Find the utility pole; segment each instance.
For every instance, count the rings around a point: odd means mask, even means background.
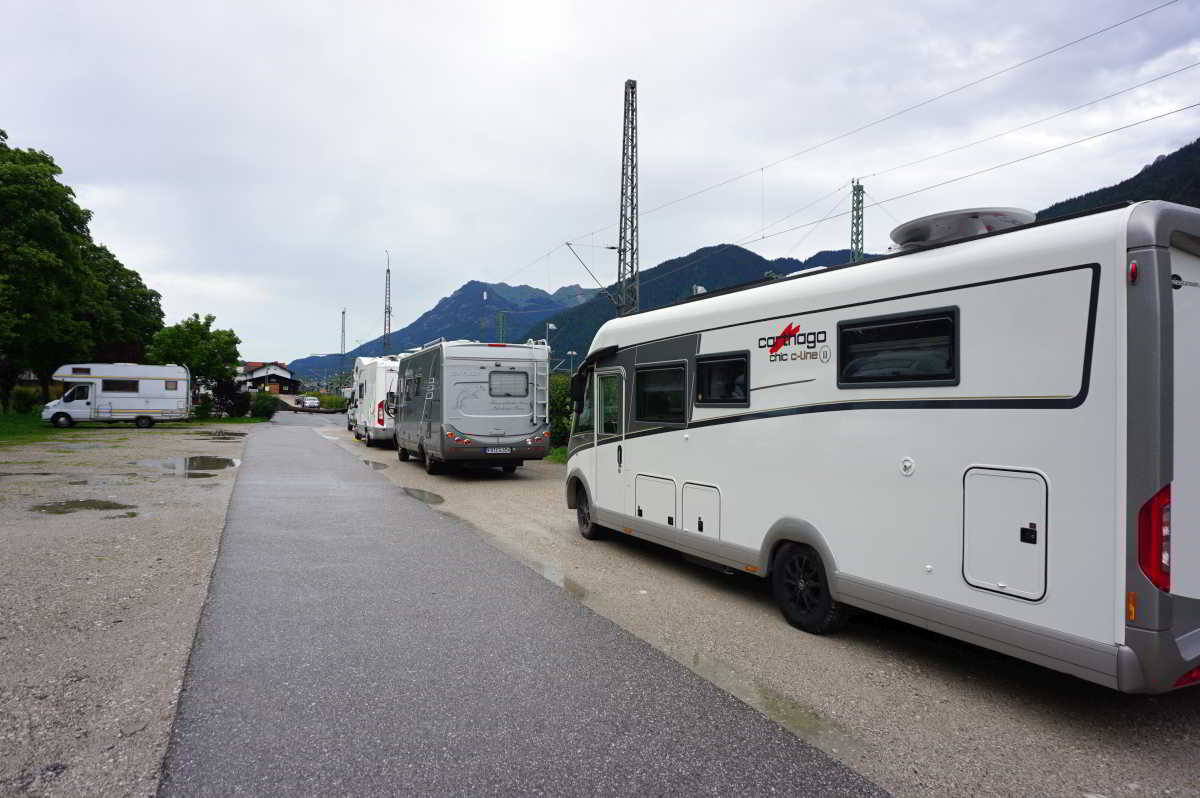
[[[341,312],[341,329],[340,346],[339,369],[344,376],[345,370],[345,351],[346,329],[346,310],[344,307]]]
[[[381,355],[386,355],[390,348],[391,316],[392,310],[390,296],[390,252],[385,249],[386,260],[384,310],[384,322],[382,348]]]
[[[506,311],[500,309],[497,313],[497,326],[499,342],[504,343],[506,342],[505,326],[505,315]]]
[[[864,246],[863,242],[864,228],[864,187],[858,179],[852,179],[851,238],[851,262],[862,261],[864,255]]]
[[[636,312],[639,308],[640,299],[639,295],[638,224],[637,105],[637,80],[630,79],[625,82],[625,90],[618,249],[617,302],[618,316]]]

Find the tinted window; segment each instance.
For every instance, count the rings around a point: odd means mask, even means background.
[[[72,374],[79,375],[90,375],[91,371],[90,367],[72,367]]]
[[[950,308],[916,314],[878,317],[839,324],[839,383],[841,387],[875,386],[892,387],[910,384],[957,384],[957,308]]]
[[[615,374],[600,376],[601,434],[614,435],[622,435],[622,399],[621,395],[622,387],[622,376]]]
[[[639,369],[636,373],[635,388],[635,398],[636,418],[641,421],[685,424],[685,393],[686,371],[682,366],[647,369]]]
[[[106,379],[102,381],[102,390],[106,392],[138,393],[138,380],[130,380]]]
[[[581,410],[576,414],[573,427],[573,434],[584,433],[591,433],[594,429],[594,421],[592,393],[592,381],[589,377],[587,381]]]
[[[165,380],[164,383],[164,389],[167,391],[174,391],[178,389],[178,380]]]
[[[489,375],[489,395],[495,397],[528,397],[529,387],[528,373],[513,371],[492,371]]]
[[[749,404],[748,381],[748,358],[744,354],[730,357],[718,357],[698,359],[696,367],[696,404],[739,405],[745,406]]]

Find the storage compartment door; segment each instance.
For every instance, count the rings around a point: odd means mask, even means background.
[[[638,518],[669,526],[676,526],[676,507],[675,484],[673,480],[638,474],[635,479],[635,514]]]
[[[720,539],[720,493],[716,487],[687,483],[682,488],[682,527],[685,531],[716,539]]]
[[[1048,489],[1043,476],[1031,471],[981,468],[967,470],[964,480],[963,576],[968,583],[979,588],[1027,600],[1041,600],[1046,592],[1048,530],[1046,524]]]
[[[1185,597],[1200,598],[1200,415],[1197,410],[1200,406],[1200,258],[1174,246],[1170,251],[1173,288],[1170,293],[1173,301],[1174,438],[1173,445],[1173,476],[1171,496],[1171,593]]]

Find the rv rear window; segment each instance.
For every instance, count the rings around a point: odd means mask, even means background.
[[[748,382],[748,356],[744,354],[701,357],[697,358],[696,368],[695,405],[732,406],[749,406]]]
[[[492,371],[489,375],[489,394],[493,397],[527,397],[529,392],[529,379],[527,373],[515,371]]]
[[[91,371],[90,367],[72,367],[71,372],[74,375],[90,375]]]
[[[178,380],[165,380],[164,383],[164,391],[173,391],[178,390]]]
[[[105,392],[137,393],[139,384],[137,380],[102,379],[102,390]]]
[[[635,417],[638,421],[681,424],[686,422],[685,397],[686,369],[682,366],[644,368],[636,370],[635,391]]]
[[[839,387],[845,388],[955,385],[959,383],[957,334],[958,308],[952,307],[920,312],[890,315],[838,323]]]

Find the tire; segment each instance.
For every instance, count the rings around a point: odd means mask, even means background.
[[[825,565],[816,550],[806,545],[786,543],[778,551],[773,562],[771,578],[773,595],[784,617],[789,624],[812,634],[829,634],[844,628],[849,618],[849,609],[833,599],[829,586]]]
[[[397,443],[397,456],[399,461],[403,462],[407,462],[410,458],[410,454],[407,449],[402,447]]]
[[[586,489],[579,485],[576,496],[577,523],[579,534],[584,538],[590,540],[599,540],[606,537],[607,530],[595,523],[592,519],[590,503]]]
[[[517,466],[515,465],[503,465],[502,469],[504,473],[509,474],[515,473]]]
[[[362,437],[362,440],[366,447],[370,448],[374,447],[375,443],[371,438],[368,431],[364,430]]]
[[[442,473],[442,463],[431,455],[425,452],[424,458],[425,472],[430,475],[437,475]]]
[[[74,419],[69,414],[63,413],[57,413],[50,419],[53,426],[63,429],[73,427],[75,423]]]
[[[135,426],[142,429],[151,428],[154,424],[154,419],[147,416],[140,416],[135,418]]]

